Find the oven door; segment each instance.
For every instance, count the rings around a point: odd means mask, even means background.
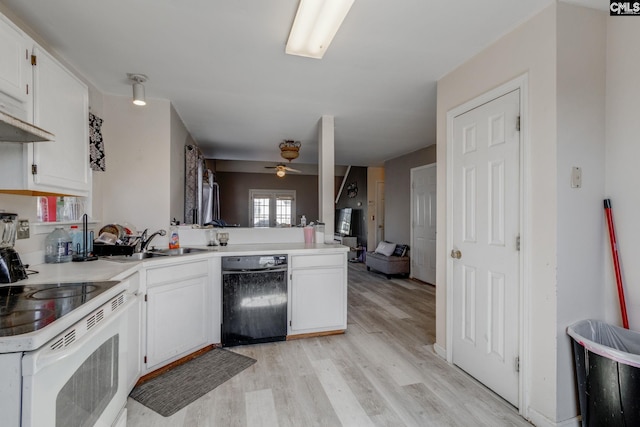
[[[111,426],[125,405],[128,392],[126,385],[127,331],[127,311],[136,303],[135,298],[126,298],[126,294],[121,294],[80,322],[38,350],[25,354],[22,365],[23,376],[22,419],[22,427],[103,426]]]

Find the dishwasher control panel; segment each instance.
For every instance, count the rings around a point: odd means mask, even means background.
[[[222,271],[241,271],[262,270],[276,268],[287,267],[288,259],[287,255],[257,255],[253,256],[244,256],[222,257]]]

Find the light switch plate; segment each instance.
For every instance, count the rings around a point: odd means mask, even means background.
[[[574,188],[581,188],[582,184],[582,175],[581,168],[579,167],[574,167],[572,168],[571,179],[571,187]]]
[[[30,237],[29,220],[27,219],[19,219],[18,222],[17,235],[17,239],[27,239]]]

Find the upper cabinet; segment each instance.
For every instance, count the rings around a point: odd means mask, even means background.
[[[3,58],[0,62],[0,110],[15,117],[28,122],[32,122],[33,115],[31,90],[32,82],[31,56],[30,52],[33,46],[33,41],[4,17],[0,14],[0,58]]]
[[[23,34],[7,21],[0,19],[0,55],[12,61],[0,61],[0,105],[5,99],[14,102],[6,112],[36,125],[55,135],[55,141],[49,142],[20,143],[0,142],[0,192],[31,195],[50,194],[88,196],[91,188],[89,165],[88,104],[88,87],[48,53]],[[23,105],[26,110],[22,115],[16,114],[16,105]],[[23,84],[26,88],[23,95],[19,89]],[[25,45],[29,61],[25,61]],[[27,73],[22,69],[28,63]]]
[[[39,142],[27,144],[32,147],[28,163],[36,166],[33,176],[33,187],[42,191],[60,192],[86,196],[90,189],[89,166],[88,103],[88,87],[66,69],[44,50],[36,46],[33,51],[34,124],[54,134],[55,142]]]

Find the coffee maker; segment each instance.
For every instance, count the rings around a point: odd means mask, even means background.
[[[11,283],[28,278],[27,274],[18,254],[14,248],[15,241],[17,230],[17,223],[16,225],[17,214],[0,212],[0,234],[1,238],[0,243],[0,283]]]

